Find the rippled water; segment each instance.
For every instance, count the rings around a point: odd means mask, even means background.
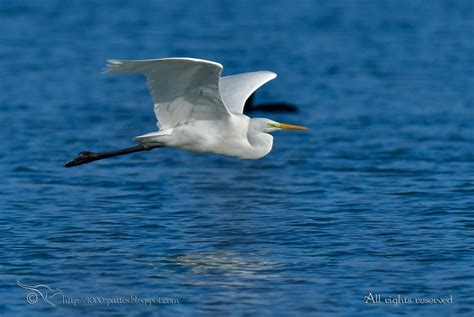
[[[139,316],[254,315],[454,315],[472,315],[474,311],[474,198],[474,12],[472,1],[417,1],[142,1],[2,1],[0,5],[0,63],[1,183],[0,316],[81,315]],[[276,133],[273,152],[259,161],[245,161],[213,155],[198,155],[171,149],[160,149],[65,170],[62,165],[82,150],[106,150],[130,146],[133,137],[156,129],[151,101],[141,76],[106,77],[99,74],[107,58],[139,59],[171,56],[190,56],[220,61],[226,74],[257,70],[274,70],[280,76],[257,92],[257,102],[286,101],[299,105],[298,114],[254,114],[274,120],[311,126],[311,133]],[[44,284],[61,290],[65,298],[115,297],[162,298],[180,301],[166,304],[113,304],[81,302],[77,306],[54,299],[56,308],[39,298],[37,304],[27,305],[26,298],[30,291],[17,286],[17,280],[26,285]],[[383,300],[399,296],[412,299],[452,297],[452,304],[386,304]],[[364,303],[369,293],[382,295],[382,304]]]

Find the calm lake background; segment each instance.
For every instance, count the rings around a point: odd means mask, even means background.
[[[0,130],[2,137],[0,199],[0,316],[350,316],[414,315],[473,316],[474,310],[474,1],[109,1],[0,1]],[[259,161],[246,161],[214,155],[199,155],[172,149],[159,149],[69,169],[62,165],[83,150],[101,151],[131,146],[133,137],[156,129],[151,101],[142,76],[101,76],[107,58],[141,59],[184,55],[218,61],[224,65],[224,75],[257,70],[272,70],[280,76],[257,92],[256,102],[287,101],[299,106],[296,114],[257,113],[252,115],[311,127],[310,133],[276,132],[273,152]],[[76,306],[54,296],[55,308],[40,298],[34,305],[26,302],[29,291],[17,285],[17,280],[29,286],[43,284],[62,291],[65,299],[82,299]],[[91,299],[131,298],[169,299],[179,303],[148,305],[92,303]],[[414,299],[451,297],[451,304],[416,304]],[[364,303],[368,294],[381,295],[382,304]],[[384,303],[399,296],[413,303]]]

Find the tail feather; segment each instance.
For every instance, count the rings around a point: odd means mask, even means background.
[[[163,142],[166,140],[163,138],[171,134],[169,133],[171,132],[160,130],[162,131],[153,132],[138,136],[134,138],[134,141],[143,143],[148,142],[156,142],[158,143]]]

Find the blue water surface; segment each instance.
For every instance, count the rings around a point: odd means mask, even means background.
[[[473,316],[474,306],[474,2],[406,0],[380,1],[313,1],[307,0],[223,1],[7,1],[0,1],[0,131],[2,136],[0,199],[0,316]],[[280,76],[257,92],[256,102],[286,101],[298,105],[298,114],[257,113],[252,115],[312,127],[310,132],[276,132],[273,151],[262,160],[248,161],[214,155],[193,154],[174,149],[158,149],[68,169],[62,165],[83,150],[103,151],[131,146],[133,137],[157,129],[151,101],[142,76],[101,76],[106,58],[139,59],[184,56],[216,60],[224,65],[224,75],[257,70],[272,70]],[[50,297],[51,305],[33,291],[17,286],[17,282],[28,286],[45,285],[61,295]],[[447,299],[445,303],[415,303],[420,299]],[[117,298],[134,298],[136,302],[119,304]],[[161,299],[149,305],[143,299]],[[381,303],[369,298],[380,294]]]

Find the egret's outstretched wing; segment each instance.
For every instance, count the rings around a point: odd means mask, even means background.
[[[277,76],[275,73],[267,71],[260,71],[256,72],[252,72],[222,77],[219,84],[220,93],[225,104],[231,113],[242,114],[245,103],[249,96],[256,90],[267,82],[273,79]]]
[[[150,60],[109,60],[105,73],[141,73],[147,76],[147,83],[154,102],[154,109],[160,129],[170,128],[196,120],[218,120],[230,115],[219,93],[219,79],[223,68],[221,64],[209,61],[190,58],[165,58]]]

